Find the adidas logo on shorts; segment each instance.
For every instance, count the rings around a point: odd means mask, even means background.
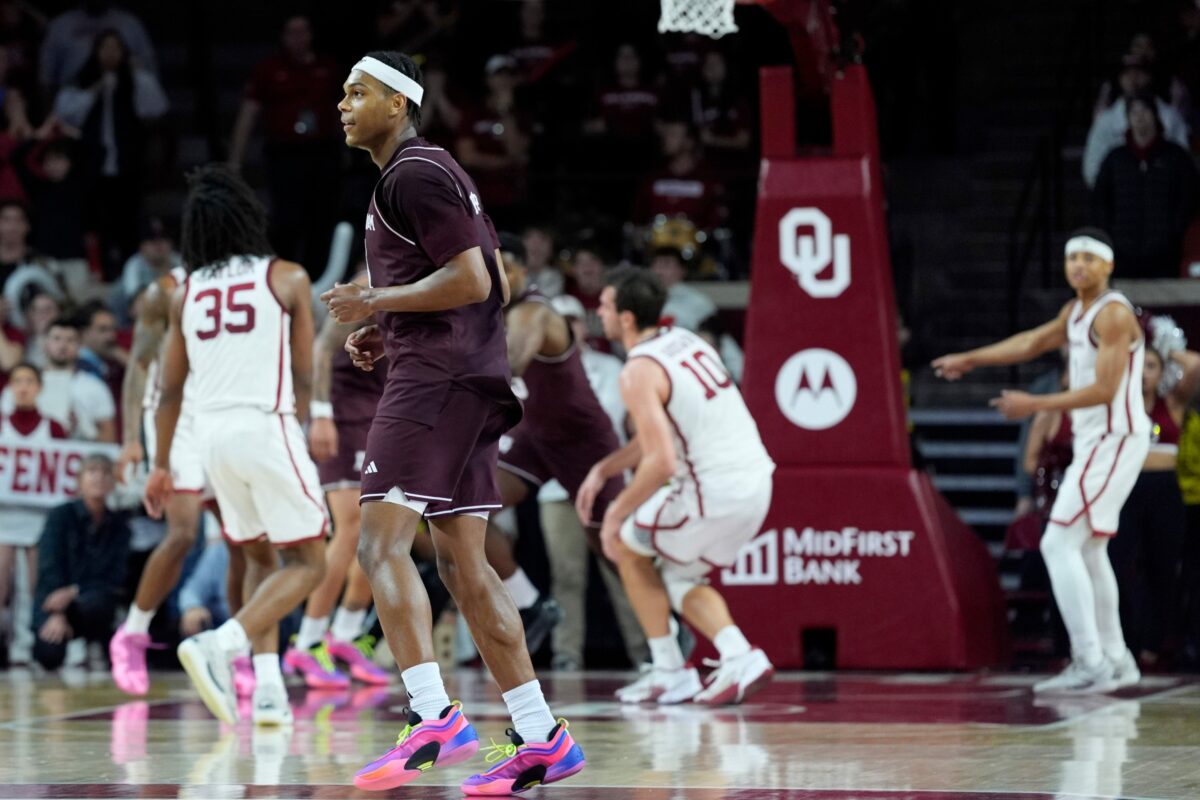
[[[378,473],[379,471],[374,461],[371,461],[364,470],[364,474],[371,474]]]

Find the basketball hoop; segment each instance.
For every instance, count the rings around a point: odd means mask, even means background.
[[[738,31],[733,16],[735,0],[661,0],[661,14],[658,28],[660,32],[700,33],[715,38]]]

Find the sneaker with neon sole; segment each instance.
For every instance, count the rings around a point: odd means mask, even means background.
[[[768,683],[774,675],[774,667],[761,649],[756,648],[740,656],[716,662],[716,668],[708,677],[706,687],[693,698],[697,704],[713,706],[739,704]]]
[[[486,758],[489,763],[498,762],[486,772],[472,776],[462,783],[460,788],[467,796],[490,796],[519,794],[537,786],[560,781],[581,771],[586,764],[583,752],[570,735],[567,722],[561,719],[551,731],[547,742],[526,744],[512,729],[507,731],[511,744],[499,745],[493,740],[492,747]]]
[[[362,768],[354,777],[354,784],[357,788],[374,791],[390,790],[410,782],[434,767],[449,766],[467,760],[477,752],[479,745],[477,733],[467,720],[461,709],[461,704],[456,701],[445,709],[437,720],[426,721],[407,708],[408,723],[397,738],[396,745],[381,757]]]
[[[257,681],[252,660],[249,656],[243,655],[233,659],[232,665],[234,686],[236,693],[239,698],[249,697],[253,695]]]
[[[146,651],[152,646],[149,634],[130,633],[122,623],[110,640],[109,651],[114,682],[125,693],[137,696],[145,695],[148,691],[150,683],[146,664]]]
[[[293,646],[288,648],[283,657],[283,669],[285,674],[300,674],[309,688],[318,689],[341,689],[348,688],[350,684],[349,677],[336,668],[325,642],[321,641],[316,645],[303,651]]]
[[[352,678],[363,683],[374,685],[386,685],[391,681],[387,671],[375,664],[372,660],[377,642],[376,638],[368,634],[359,637],[352,642],[337,641],[327,634],[325,643],[332,658],[342,662],[347,666]]]

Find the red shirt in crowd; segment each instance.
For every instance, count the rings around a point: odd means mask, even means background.
[[[480,154],[504,157],[509,157],[509,150],[504,140],[507,125],[514,124],[527,136],[530,128],[525,119],[510,116],[506,122],[486,105],[465,110],[456,135],[456,139],[470,139]],[[492,208],[508,208],[518,203],[523,198],[525,167],[514,162],[508,166],[494,169],[487,169],[476,166],[470,167],[470,174],[474,178],[482,199]]]
[[[334,139],[340,135],[339,117],[336,106],[341,96],[342,71],[333,59],[316,54],[308,63],[300,63],[285,53],[277,53],[265,59],[257,65],[245,89],[245,98],[261,102],[265,136],[268,142],[289,143]]]
[[[659,105],[659,95],[652,89],[645,87],[622,87],[614,85],[602,90],[595,99],[598,116],[603,119],[608,136],[621,140],[647,139],[653,136],[655,116]]]
[[[669,217],[683,215],[701,228],[712,228],[721,224],[723,216],[721,201],[721,185],[701,168],[682,174],[676,174],[665,168],[651,176],[644,182],[639,193],[635,210],[634,221],[639,224],[647,224],[660,214]]]

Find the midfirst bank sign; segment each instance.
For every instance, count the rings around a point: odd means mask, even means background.
[[[799,531],[788,526],[781,531],[773,529],[764,532],[743,547],[734,566],[722,570],[722,583],[727,586],[775,585],[781,583],[791,585],[860,585],[863,580],[861,569],[864,559],[905,558],[910,554],[915,532],[908,530],[865,530],[854,527],[845,527],[839,530],[818,530],[809,526]]]

